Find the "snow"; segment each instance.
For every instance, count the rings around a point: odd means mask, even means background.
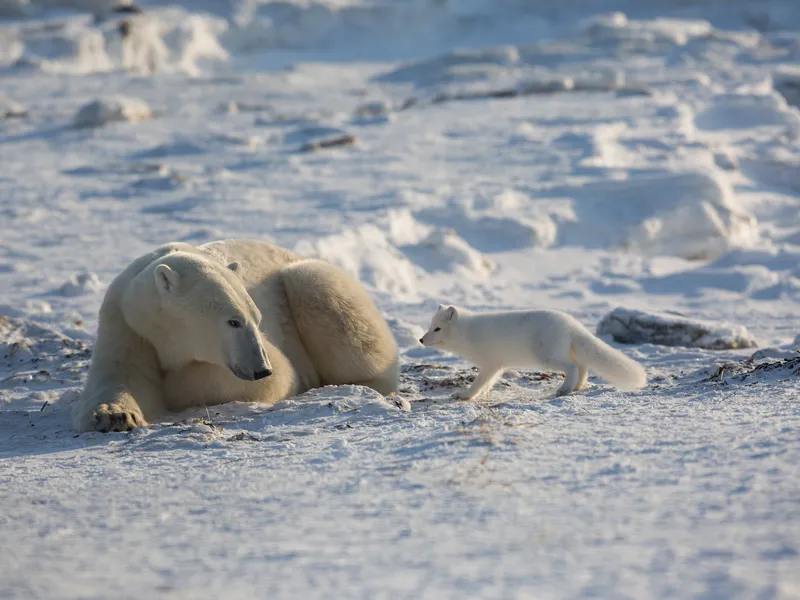
[[[0,119],[22,118],[26,116],[26,111],[24,106],[7,97],[0,95]]]
[[[0,366],[0,598],[296,597],[487,598],[800,598],[800,417],[798,363],[800,340],[800,111],[797,94],[800,24],[794,0],[523,2],[519,0],[288,0],[143,1],[141,13],[118,12],[105,0],[0,1]],[[69,412],[85,381],[105,287],[133,258],[169,240],[193,243],[252,236],[337,264],[365,283],[399,342],[402,366],[400,393],[387,398],[359,386],[325,387],[270,407],[239,403],[180,413],[126,434],[74,433]],[[486,310],[543,307],[564,309],[647,368],[649,385],[626,394],[592,377],[585,391],[556,399],[561,374],[509,370],[485,400],[469,404],[449,398],[476,376],[467,362],[417,343],[439,302]],[[617,308],[648,337],[620,344],[602,323]],[[682,330],[681,345],[663,345],[659,318]]]

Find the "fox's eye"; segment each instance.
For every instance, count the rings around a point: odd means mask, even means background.
[[[442,329],[439,327],[438,327],[434,329],[434,332],[438,332]]]
[[[234,328],[238,328],[242,327],[242,325],[241,321],[234,319],[232,319],[227,321],[227,323],[230,327]]]

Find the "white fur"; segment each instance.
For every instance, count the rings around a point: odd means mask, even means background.
[[[594,336],[578,321],[566,313],[553,310],[533,310],[481,313],[474,313],[461,308],[440,305],[431,322],[429,329],[420,340],[423,345],[437,347],[460,355],[474,363],[481,370],[471,387],[455,395],[462,399],[473,399],[489,390],[507,367],[538,367],[565,373],[565,381],[557,391],[558,396],[579,390],[585,385],[589,369],[622,389],[638,389],[646,385],[646,375],[642,366]]]
[[[314,387],[341,384],[362,384],[385,394],[397,391],[398,375],[397,347],[391,332],[363,286],[329,263],[305,259],[264,242],[227,240],[196,247],[179,243],[169,244],[135,260],[109,286],[100,311],[98,337],[85,389],[72,414],[76,430],[128,430],[166,411],[233,401],[251,401],[271,404]]]

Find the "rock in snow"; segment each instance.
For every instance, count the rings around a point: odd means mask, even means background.
[[[744,326],[721,322],[692,319],[674,313],[650,313],[618,307],[601,319],[596,331],[598,335],[611,335],[617,343],[649,343],[658,345],[694,347],[712,350],[718,350],[757,347],[757,342]]]
[[[151,117],[152,113],[149,107],[144,101],[134,98],[119,96],[95,100],[83,106],[75,116],[74,122],[77,127],[99,127],[111,122],[136,122],[145,120]]]

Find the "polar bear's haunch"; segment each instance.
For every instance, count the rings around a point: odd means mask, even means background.
[[[272,403],[307,390],[329,384],[361,384],[386,394],[397,390],[398,370],[397,348],[392,333],[362,286],[342,271],[322,261],[307,260],[265,242],[228,240],[196,247],[179,243],[169,244],[135,260],[110,285],[100,310],[98,336],[86,386],[73,412],[75,429],[110,431],[131,429],[166,411],[237,401]]]

